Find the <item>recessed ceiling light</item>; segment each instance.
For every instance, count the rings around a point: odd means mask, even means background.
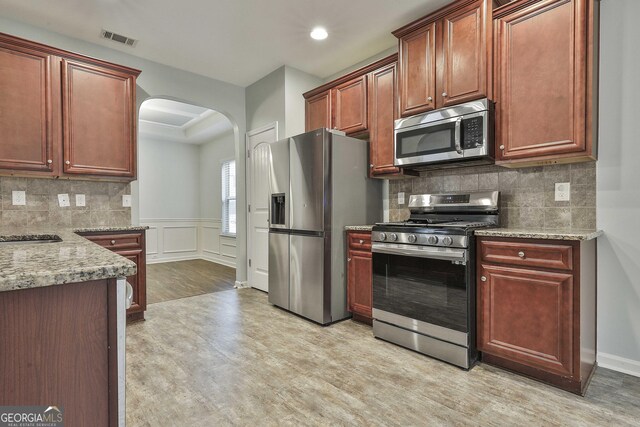
[[[321,27],[315,27],[311,32],[310,34],[311,38],[315,39],[316,40],[323,40],[327,38],[328,34],[325,28]]]

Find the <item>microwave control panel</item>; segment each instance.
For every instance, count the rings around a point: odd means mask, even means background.
[[[463,149],[470,149],[478,147],[483,145],[483,117],[472,117],[474,118],[462,119],[463,143]]]

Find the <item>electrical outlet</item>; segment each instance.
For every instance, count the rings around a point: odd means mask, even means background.
[[[75,198],[76,206],[79,207],[85,207],[86,205],[86,199],[84,194],[76,194]]]
[[[122,198],[122,206],[125,207],[131,207],[131,203],[132,203],[131,199],[131,195],[123,195]]]
[[[59,207],[68,207],[70,206],[70,202],[69,195],[65,193],[66,194],[58,194],[58,197]]]
[[[26,192],[24,191],[12,191],[12,204],[18,206],[18,205],[22,206],[26,205]]]
[[[566,182],[567,183],[555,183],[555,201],[570,201],[570,183]]]
[[[398,195],[398,205],[404,205],[405,203],[405,193],[403,192],[399,192]]]

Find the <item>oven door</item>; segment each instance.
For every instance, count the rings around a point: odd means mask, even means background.
[[[467,345],[467,335],[469,331],[468,315],[470,294],[467,279],[467,250],[463,249],[418,246],[410,245],[373,243],[373,298],[374,318],[390,323],[462,345]]]

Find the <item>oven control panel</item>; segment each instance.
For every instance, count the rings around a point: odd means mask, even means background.
[[[464,235],[452,235],[432,234],[405,232],[395,232],[373,231],[372,234],[372,241],[377,242],[407,244],[426,246],[436,246],[443,247],[464,248],[468,248],[468,238]]]

